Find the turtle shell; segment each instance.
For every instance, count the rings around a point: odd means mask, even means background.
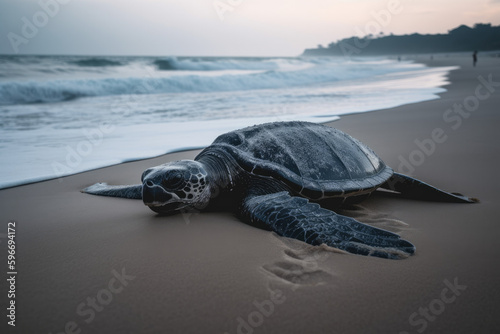
[[[354,138],[339,130],[328,126],[305,122],[275,122],[244,128],[221,135],[204,151],[221,150],[233,157],[236,162],[247,172],[263,176],[270,176],[287,184],[292,190],[305,197],[312,199],[321,199],[327,197],[346,197],[371,192],[390,178],[393,172],[372,150]]]

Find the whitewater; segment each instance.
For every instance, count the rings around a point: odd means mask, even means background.
[[[293,57],[287,58],[219,57],[100,57],[78,56],[0,56],[0,188],[4,188],[68,175],[114,164],[161,155],[170,152],[207,146],[220,134],[235,129],[265,122],[297,120],[323,122],[336,120],[342,115],[370,111],[438,98],[437,94],[443,92],[447,74],[453,67],[439,67],[429,68],[421,64],[382,58],[313,58]]]

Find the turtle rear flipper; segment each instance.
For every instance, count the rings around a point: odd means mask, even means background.
[[[286,191],[272,194],[248,197],[244,200],[241,212],[243,218],[253,224],[265,225],[281,236],[297,239],[313,245],[325,244],[351,253],[393,259],[401,259],[407,257],[415,252],[415,247],[407,241],[402,239],[396,234],[361,223],[352,218],[336,214],[335,212],[322,208],[317,204],[311,203],[305,198],[290,196]]]
[[[467,203],[472,203],[479,202],[479,200],[475,198],[471,198],[457,193],[452,193],[446,192],[421,181],[399,173],[394,173],[392,177],[380,187],[386,189],[400,193],[403,197],[423,200],[444,202]]]
[[[134,185],[116,185],[118,186],[109,185],[106,183],[97,183],[80,191],[83,193],[85,193],[102,196],[116,197],[132,199],[142,199],[142,184]]]

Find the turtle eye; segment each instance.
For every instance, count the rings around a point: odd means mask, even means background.
[[[144,182],[145,177],[153,171],[153,169],[151,168],[149,169],[148,169],[145,171],[143,173],[141,177],[141,182]]]
[[[178,172],[173,172],[167,174],[162,182],[162,184],[165,188],[170,189],[176,189],[180,187],[183,183],[184,182],[184,178],[182,174]]]

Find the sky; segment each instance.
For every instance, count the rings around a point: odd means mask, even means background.
[[[325,45],[343,38],[371,34],[444,33],[462,24],[472,26],[476,23],[490,23],[500,26],[500,0],[0,0],[0,54],[138,55],[168,56],[298,56],[306,48],[315,47],[319,44]]]

